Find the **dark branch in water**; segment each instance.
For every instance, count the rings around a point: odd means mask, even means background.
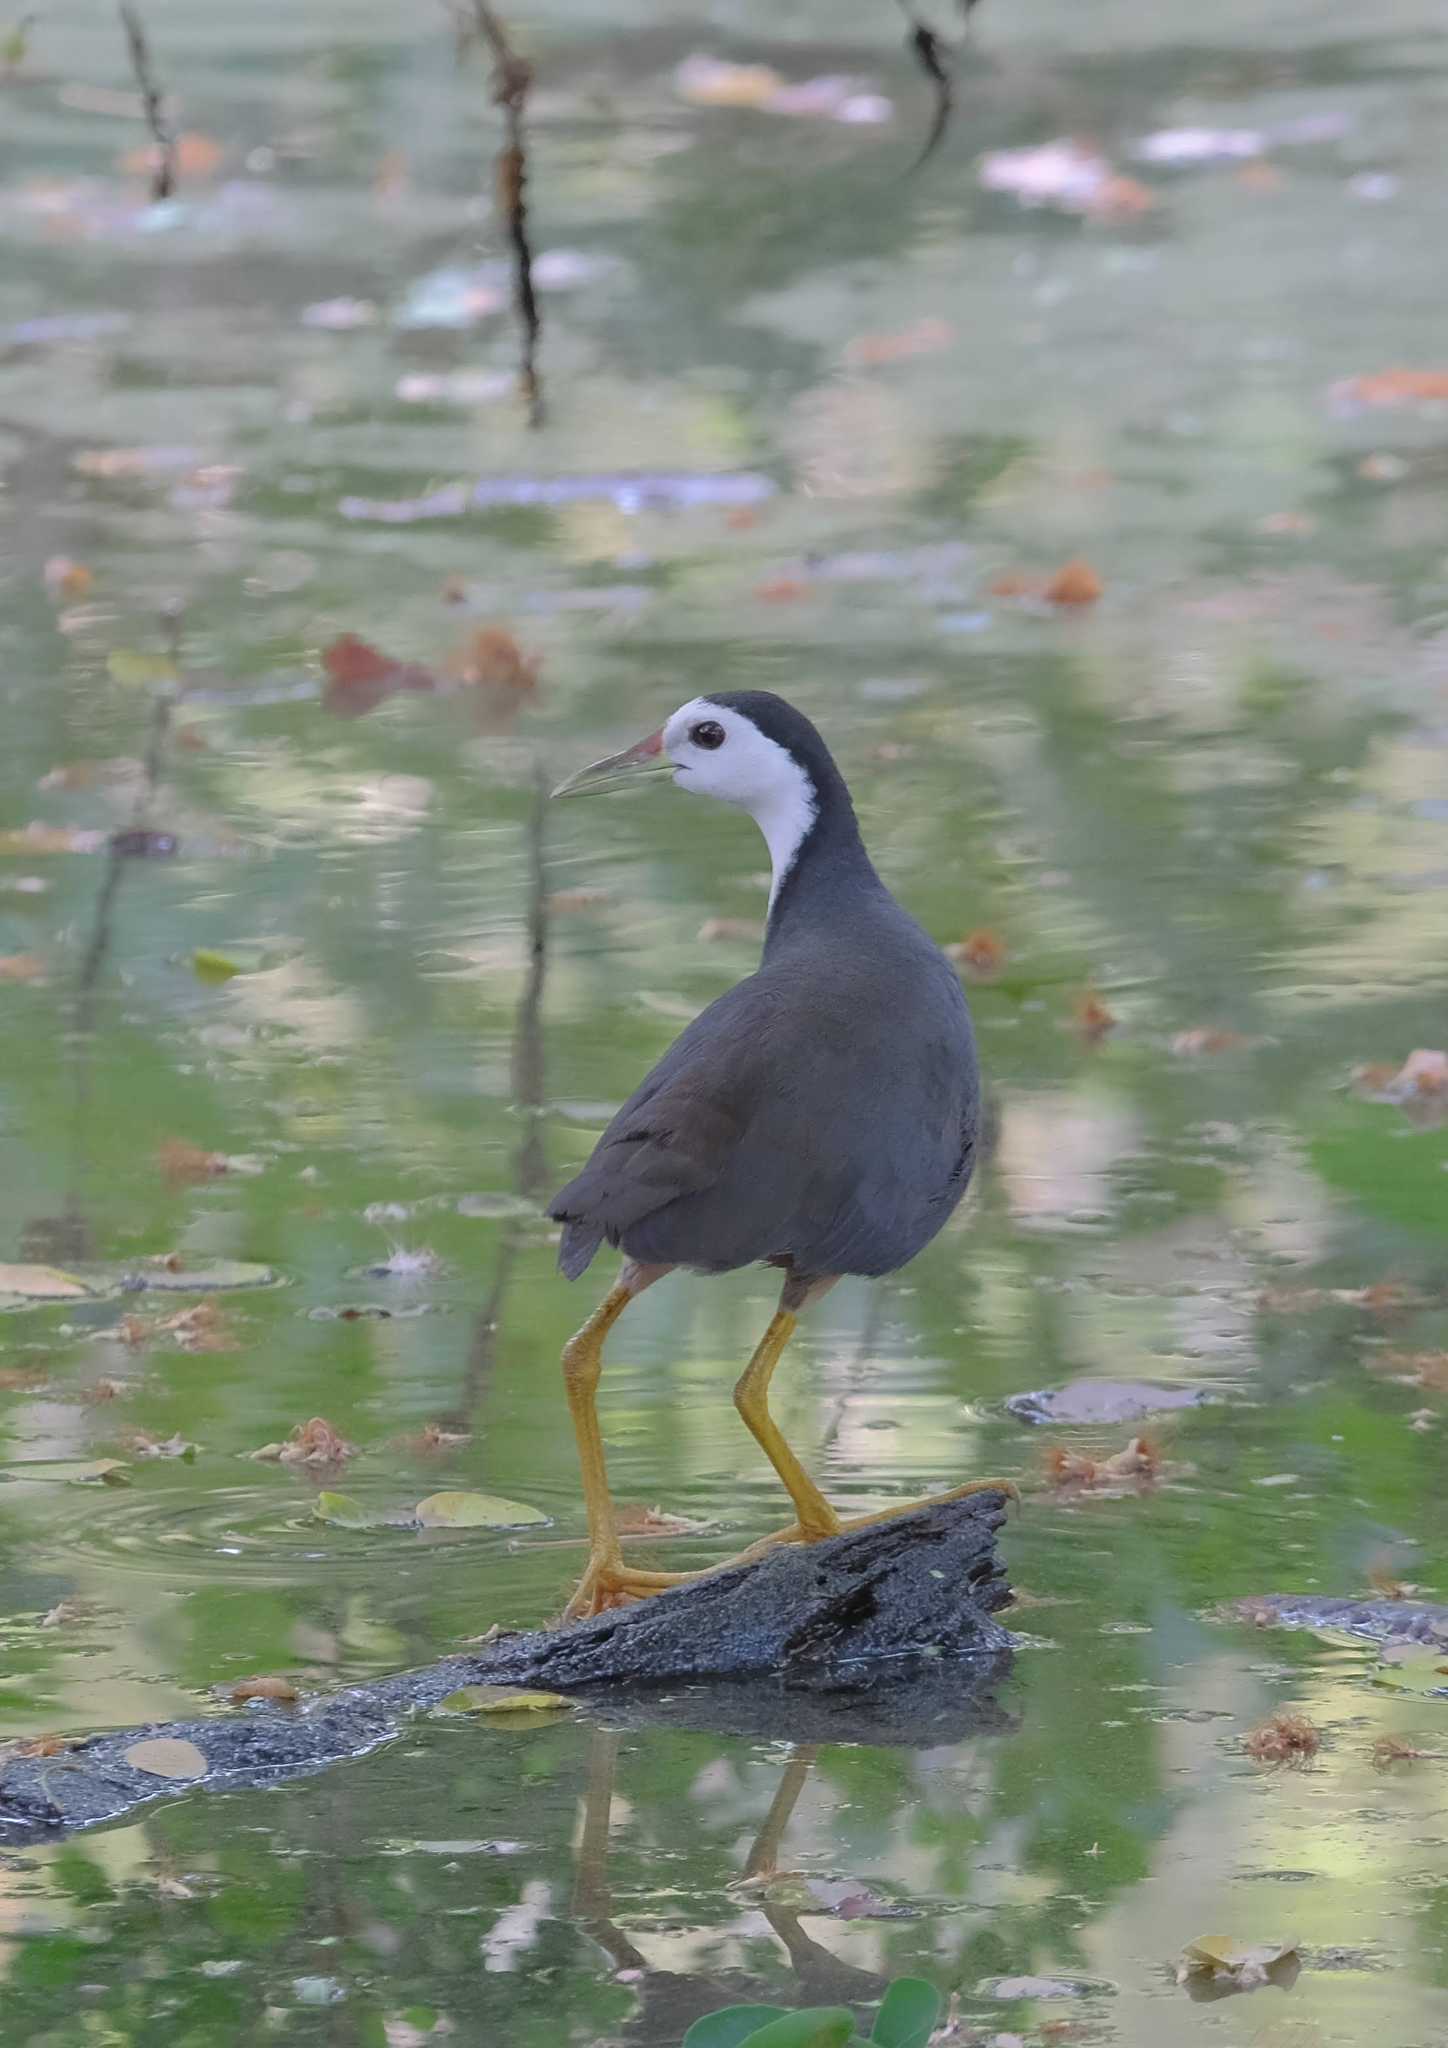
[[[540,426],[545,416],[537,360],[542,322],[533,282],[533,256],[528,226],[526,198],[527,166],[524,113],[533,76],[532,67],[513,50],[502,23],[487,0],[450,0],[457,34],[457,47],[460,59],[475,40],[486,44],[493,58],[493,98],[504,114],[505,140],[495,162],[495,201],[512,250],[514,269],[514,302],[520,330],[520,389],[529,409],[529,425]]]
[[[545,862],[545,827],[549,783],[540,763],[535,769],[533,796],[528,825],[528,973],[516,1015],[512,1052],[513,1098],[522,1129],[514,1165],[514,1185],[519,1196],[536,1203],[546,1185],[548,1168],[544,1140],[544,1069],[542,1013],[547,966],[547,896]],[[492,1376],[506,1300],[517,1261],[527,1239],[531,1216],[510,1221],[500,1239],[491,1286],[475,1321],[457,1411],[442,1419],[450,1426],[468,1430]]]
[[[132,67],[143,101],[145,120],[156,149],[156,165],[153,173],[151,195],[153,202],[161,202],[173,196],[176,182],[176,140],[166,116],[163,95],[152,70],[148,43],[140,17],[127,0],[120,0],[119,13],[126,33]]]

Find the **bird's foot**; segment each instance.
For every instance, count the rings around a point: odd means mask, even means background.
[[[1008,1478],[983,1478],[966,1482],[954,1488],[867,1514],[851,1517],[835,1517],[835,1528],[804,1526],[797,1522],[764,1536],[727,1561],[730,1566],[753,1563],[781,1545],[818,1542],[836,1534],[850,1533],[982,1492],[1001,1492],[1011,1501],[1019,1504],[1021,1496],[1018,1485]]]
[[[563,1612],[562,1621],[566,1623],[594,1616],[648,1597],[699,1576],[698,1572],[661,1572],[636,1569],[623,1563],[621,1555],[598,1553],[592,1555],[581,1579]]]

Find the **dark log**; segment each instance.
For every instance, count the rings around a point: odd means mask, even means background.
[[[982,1492],[809,1546],[792,1546],[572,1627],[506,1635],[470,1653],[291,1707],[258,1701],[239,1712],[96,1735],[51,1758],[12,1756],[0,1763],[0,1839],[11,1843],[121,1818],[143,1803],[208,1786],[260,1785],[358,1755],[399,1734],[409,1718],[467,1684],[501,1684],[577,1695],[614,1721],[666,1720],[750,1735],[931,1745],[1004,1721],[989,1689],[1009,1665],[1011,1637],[991,1616],[1011,1599],[994,1544],[1006,1510],[1002,1494]],[[176,1737],[196,1745],[207,1762],[206,1776],[177,1783],[134,1768],[124,1754],[138,1739]]]

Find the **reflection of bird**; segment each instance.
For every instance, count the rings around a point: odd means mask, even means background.
[[[769,692],[738,692],[694,699],[640,744],[581,771],[554,794],[582,793],[653,773],[751,812],[767,840],[774,876],[761,966],[697,1017],[614,1117],[582,1172],[554,1198],[549,1214],[564,1225],[559,1264],[570,1279],[583,1272],[605,1238],[626,1257],[610,1294],[564,1350],[565,1383],[579,1447],[590,1532],[590,1562],[567,1611],[573,1617],[654,1592],[686,1575],[635,1571],[622,1558],[595,1406],[604,1339],[627,1303],[677,1265],[717,1273],[765,1260],[786,1273],[778,1311],[735,1389],[736,1406],[790,1495],[797,1521],[772,1541],[815,1541],[878,1516],[842,1524],[784,1439],[768,1410],[769,1379],[803,1309],[843,1275],[881,1275],[905,1265],[941,1228],[965,1192],[976,1154],[981,1114],[978,1070],[969,1013],[954,970],[879,880],[862,843],[848,789],[820,735],[802,714]],[[981,1480],[955,1490],[962,1494],[1001,1483]]]

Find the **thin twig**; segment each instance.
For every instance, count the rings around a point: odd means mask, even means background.
[[[153,701],[141,773],[128,826],[111,834],[107,865],[98,894],[96,913],[77,985],[74,1022],[76,1031],[87,1035],[93,1026],[95,1001],[100,973],[111,942],[115,903],[125,866],[146,847],[151,807],[160,782],[174,710],[180,695],[180,614],[169,608],[160,619],[168,658],[178,678],[175,689],[159,688]]]
[[[460,2],[452,7],[460,59],[475,39],[487,44],[493,60],[493,98],[504,114],[505,140],[495,162],[495,197],[513,254],[515,308],[520,330],[519,385],[529,410],[529,425],[541,426],[544,412],[537,357],[541,336],[541,318],[533,281],[533,257],[527,221],[526,187],[528,166],[523,116],[533,76],[532,67],[513,50],[502,23],[487,0],[471,0],[468,7]]]
[[[145,120],[156,150],[156,161],[152,179],[151,197],[154,204],[165,201],[173,195],[176,183],[176,139],[167,119],[163,95],[152,70],[148,43],[140,17],[127,0],[120,0],[119,13],[126,33],[132,67],[141,93]]]
[[[545,858],[545,828],[549,785],[540,763],[536,770],[528,830],[528,971],[515,1019],[512,1058],[514,1108],[524,1126],[513,1164],[516,1193],[533,1203],[547,1183],[547,1161],[543,1138],[544,1080],[542,1013],[547,970],[547,892]],[[476,1317],[457,1410],[442,1419],[450,1427],[471,1428],[475,1410],[492,1376],[506,1300],[517,1261],[527,1239],[530,1217],[509,1223],[500,1239],[491,1285]]]

